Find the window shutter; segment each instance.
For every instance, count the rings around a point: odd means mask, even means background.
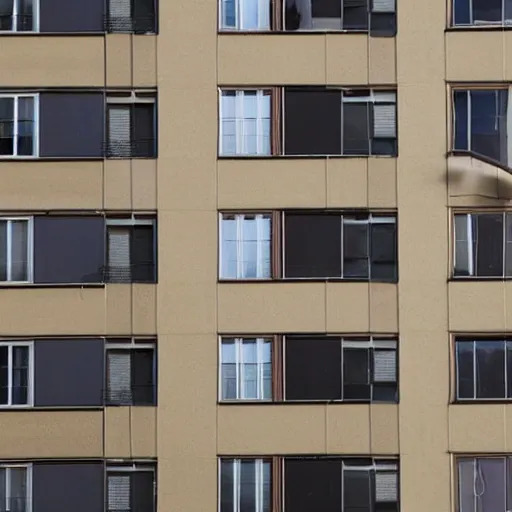
[[[132,399],[131,394],[131,356],[129,351],[123,352],[114,352],[112,351],[108,353],[108,400],[115,403],[131,403]]]
[[[374,382],[396,382],[396,352],[389,350],[378,350],[374,352]]]
[[[396,138],[396,106],[393,104],[374,104],[373,110],[374,114],[374,138]]]
[[[109,143],[108,152],[109,156],[124,157],[129,157],[131,154],[131,117],[130,108],[126,106],[120,107],[118,106],[114,107],[110,106],[108,112],[108,139]]]
[[[109,228],[108,235],[108,262],[109,268],[108,273],[109,281],[113,281],[122,282],[131,280],[130,236],[130,228]]]
[[[125,512],[130,510],[130,492],[131,488],[129,475],[108,475],[108,511],[121,511]]]
[[[395,11],[395,0],[373,0],[373,4],[372,11],[375,13],[394,13]]]
[[[132,32],[132,23],[131,0],[109,0],[109,6],[110,30],[114,32]]]
[[[393,472],[376,472],[375,478],[376,494],[376,502],[397,502],[398,487],[398,483],[397,474]]]

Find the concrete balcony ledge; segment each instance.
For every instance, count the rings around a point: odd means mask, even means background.
[[[451,151],[447,157],[447,166],[450,198],[467,198],[472,196],[486,199],[506,201],[512,200],[512,169],[506,165],[470,151]]]

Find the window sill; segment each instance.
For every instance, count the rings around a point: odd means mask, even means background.
[[[495,282],[512,281],[512,276],[508,277],[492,276],[487,277],[485,276],[463,276],[459,277],[453,276],[448,279],[448,282]]]
[[[226,284],[241,283],[245,284],[252,283],[343,283],[347,282],[354,283],[374,283],[397,284],[399,280],[373,280],[358,278],[284,278],[274,279],[268,278],[270,279],[218,279],[218,284]]]
[[[512,397],[507,399],[465,399],[461,400],[457,399],[450,402],[450,405],[508,405],[512,405]]]
[[[218,155],[218,160],[271,160],[284,159],[288,160],[301,159],[321,159],[325,160],[332,159],[357,159],[366,158],[364,159],[373,158],[397,158],[399,155]]]
[[[283,405],[290,406],[319,405],[317,406],[336,405],[386,405],[395,406],[399,404],[399,401],[393,402],[360,400],[305,400],[301,401],[297,400],[292,401],[288,400],[279,401],[261,400],[230,400],[221,401],[217,400],[217,405],[222,406],[255,406],[253,405],[261,406],[279,406]]]
[[[5,289],[24,288],[28,289],[61,288],[104,288],[106,283],[20,283],[0,282],[0,289]]]
[[[445,32],[455,32],[482,31],[486,32],[491,31],[500,31],[500,32],[512,30],[512,25],[497,24],[495,25],[458,25],[450,26],[445,28]]]
[[[241,29],[243,30],[233,29],[226,29],[218,28],[218,34],[221,35],[275,35],[321,35],[325,34],[356,35],[362,35],[360,34],[368,35],[370,30],[353,30],[341,29],[337,30],[329,29],[294,30],[274,30],[270,29],[254,30]]]
[[[104,408],[104,406],[96,406],[0,406],[0,413],[9,412],[48,412],[71,411],[102,411]]]
[[[89,157],[85,157],[77,156],[79,157],[68,156],[58,157],[24,156],[0,156],[0,164],[3,162],[39,162],[37,161],[46,162],[51,162],[74,161],[104,161],[106,157],[100,156]]]

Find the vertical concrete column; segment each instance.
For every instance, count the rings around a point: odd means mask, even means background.
[[[209,0],[160,1],[160,34],[158,38],[157,70],[159,94],[159,154],[158,167],[159,265],[158,301],[159,399],[157,444],[159,465],[159,509],[163,511],[215,512],[217,504],[216,445],[217,322],[216,318],[217,238],[216,188],[217,108],[216,78],[217,74],[217,3]]]
[[[398,185],[399,230],[399,270],[400,390],[399,423],[402,490],[402,510],[450,512],[450,461],[448,453],[448,405],[449,367],[447,283],[448,229],[446,175],[446,133],[447,119],[445,95],[445,57],[444,34],[446,19],[446,0],[431,0],[427,2],[398,1],[397,65],[399,134]]]

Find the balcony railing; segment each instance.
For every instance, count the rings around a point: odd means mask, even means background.
[[[144,386],[131,386],[126,389],[113,389],[107,388],[104,392],[104,397],[105,405],[110,406],[147,406],[156,405],[156,385],[146,385]]]
[[[149,139],[140,139],[128,141],[116,140],[111,140],[106,143],[105,151],[107,158],[152,158],[156,157],[156,147],[155,138]]]
[[[130,33],[139,34],[156,33],[156,19],[155,15],[128,17],[130,16],[117,16],[108,14],[105,18],[105,31],[109,33]]]
[[[154,262],[148,262],[146,263],[139,263],[126,266],[106,266],[102,267],[103,282],[110,283],[152,283],[156,281],[156,274],[155,276],[156,266]]]

